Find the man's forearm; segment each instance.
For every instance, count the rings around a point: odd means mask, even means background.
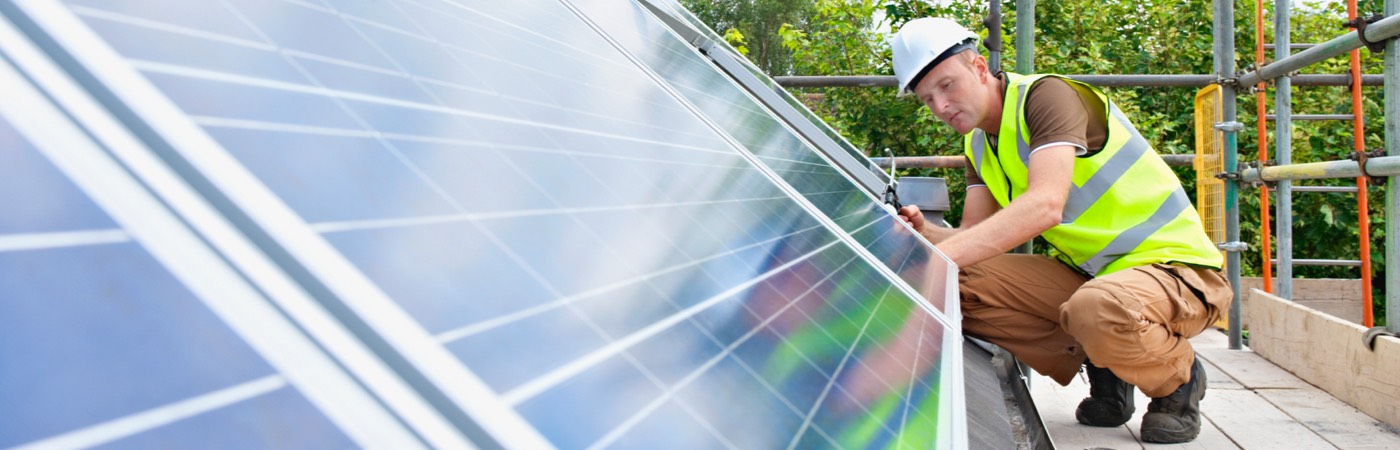
[[[1007,205],[975,225],[957,234],[956,238],[942,240],[936,244],[941,252],[960,266],[969,266],[1002,253],[1039,235],[1059,223],[1069,188],[1074,161],[1074,149],[1069,146],[1057,146],[1044,149],[1031,156],[1031,163],[1027,189]]]
[[[921,233],[929,242],[936,245],[951,237],[959,232],[959,229],[955,228],[948,228],[936,226],[930,224],[924,227]]]
[[[971,265],[1002,253],[1035,237],[1058,223],[1063,202],[1054,199],[1042,193],[1029,193],[977,225],[959,233],[955,239],[946,239],[936,244],[942,252],[960,266]]]

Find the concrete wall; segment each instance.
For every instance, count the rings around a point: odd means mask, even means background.
[[[1251,290],[1244,298],[1244,317],[1251,322],[1248,346],[1258,354],[1371,416],[1400,428],[1400,365],[1400,339],[1389,337],[1377,338],[1374,351],[1362,344],[1363,327],[1257,290]]]
[[[1293,300],[1302,305],[1357,324],[1361,323],[1363,315],[1361,281],[1358,279],[1295,279],[1293,283]],[[1257,277],[1241,277],[1241,291],[1244,298],[1251,289],[1262,289],[1262,279]],[[1274,293],[1277,294],[1278,279],[1274,279]],[[1248,328],[1249,315],[1245,314],[1245,328]]]

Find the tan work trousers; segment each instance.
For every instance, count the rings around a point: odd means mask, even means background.
[[[1004,254],[962,269],[959,277],[964,332],[999,345],[1037,371],[1064,385],[1071,381],[1087,357],[1098,367],[1105,367],[1152,398],[1164,397],[1188,380],[1195,353],[1188,340],[1203,331],[1227,309],[1234,295],[1226,279],[1216,270],[1175,265],[1157,264],[1127,269],[1097,278],[1088,278],[1055,259],[1038,255]]]

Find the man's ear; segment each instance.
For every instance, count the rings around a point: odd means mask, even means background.
[[[976,54],[972,59],[971,64],[971,68],[978,76],[979,82],[986,83],[991,76],[986,58],[980,54]]]

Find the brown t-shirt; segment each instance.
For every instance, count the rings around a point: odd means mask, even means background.
[[[1082,157],[1094,154],[1102,149],[1106,140],[1107,130],[1105,106],[1091,91],[1077,89],[1061,79],[1054,77],[1045,77],[1035,82],[1030,88],[1026,102],[1026,120],[1030,136],[1030,147],[1033,152],[1045,145],[1061,143],[1078,147],[1077,155]],[[966,166],[966,186],[985,185],[969,159]],[[994,151],[998,143],[996,134],[987,133],[988,140]],[[1015,120],[1004,116],[1003,120]],[[1007,82],[1003,76],[1004,87]]]

